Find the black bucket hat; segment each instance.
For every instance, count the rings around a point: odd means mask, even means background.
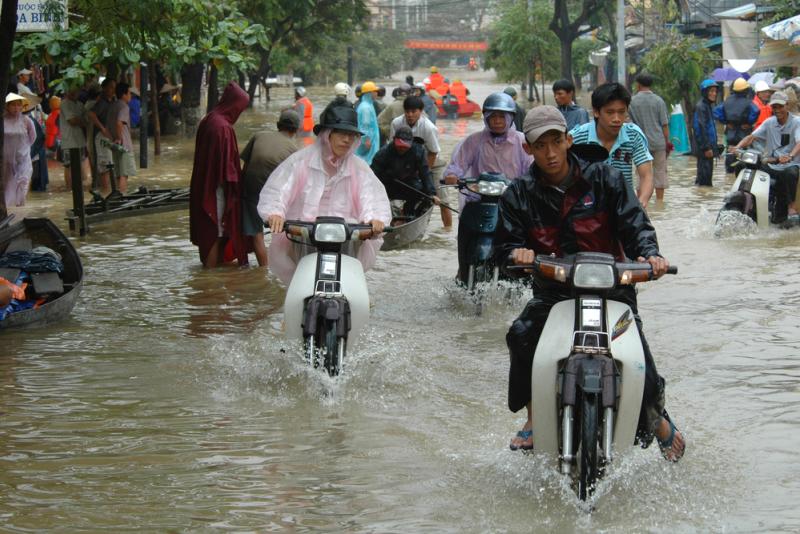
[[[363,132],[358,127],[358,119],[356,111],[352,108],[348,106],[328,106],[321,115],[318,124],[314,126],[313,130],[315,135],[319,135],[321,128],[327,128],[337,130],[353,132],[363,136]]]

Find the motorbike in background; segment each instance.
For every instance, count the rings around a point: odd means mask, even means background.
[[[459,264],[458,277],[459,282],[472,292],[478,283],[497,282],[499,278],[499,269],[492,260],[494,234],[499,220],[499,200],[511,181],[501,173],[486,172],[475,178],[459,178],[456,186],[460,192],[472,200],[466,203],[459,214],[458,235],[458,260]]]

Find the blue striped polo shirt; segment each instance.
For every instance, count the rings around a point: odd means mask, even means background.
[[[653,160],[649,150],[647,138],[641,129],[633,123],[623,123],[617,138],[609,153],[609,157],[606,162],[620,171],[629,185],[635,190],[633,179],[633,166],[638,166]],[[569,132],[573,139],[573,144],[595,144],[603,146],[596,133],[595,120],[575,127]]]

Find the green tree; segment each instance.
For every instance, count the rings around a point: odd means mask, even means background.
[[[702,41],[694,37],[682,35],[672,31],[667,40],[653,47],[643,58],[644,69],[654,76],[654,90],[670,105],[681,103],[690,137],[693,141],[691,122],[695,107],[694,103],[700,97],[699,84],[704,78],[706,73],[711,71],[722,60],[717,54],[704,47]]]
[[[252,100],[258,83],[263,82],[273,69],[273,54],[282,47],[292,56],[302,56],[304,51],[321,51],[323,46],[337,46],[343,49],[341,42],[346,41],[352,33],[361,27],[368,14],[363,0],[239,0],[240,9],[251,22],[261,24],[265,29],[265,35],[255,44],[253,48],[258,57],[257,67],[250,71],[248,91]],[[331,43],[329,38],[338,36],[338,41]]]
[[[561,74],[564,79],[573,80],[573,69],[572,46],[574,41],[582,34],[595,30],[600,26],[603,15],[610,9],[613,4],[610,0],[554,0],[554,8],[552,18],[549,24],[549,28],[557,37],[561,45]]]
[[[499,7],[500,13],[492,28],[486,59],[485,66],[496,70],[498,78],[504,81],[515,82],[527,80],[532,67],[537,66],[542,79],[556,77],[560,67],[558,61],[558,41],[551,32],[541,31],[547,24],[552,15],[552,10],[547,2],[540,0],[534,1],[530,7],[526,0],[514,0],[501,3]]]

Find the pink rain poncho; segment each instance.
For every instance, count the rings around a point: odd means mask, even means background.
[[[278,166],[270,176],[260,194],[257,210],[263,221],[275,213],[287,219],[314,221],[317,216],[339,216],[352,223],[366,223],[372,220],[382,220],[387,227],[391,221],[391,207],[384,187],[365,162],[353,154],[358,140],[353,145],[349,153],[339,159],[334,158],[329,142],[330,130],[322,129],[315,143],[293,154]],[[269,268],[286,284],[290,282],[298,261],[293,252],[293,246],[284,233],[273,236],[268,251]],[[383,242],[382,237],[364,241],[356,254],[366,271],[374,265],[376,255]]]
[[[6,109],[4,116],[3,163],[2,180],[6,206],[11,207],[24,205],[33,170],[31,158],[31,147],[36,138],[35,128],[30,118],[20,112],[11,113]]]
[[[484,115],[485,129],[470,135],[457,145],[452,155],[450,164],[445,169],[443,176],[454,175],[460,178],[476,178],[483,172],[497,172],[502,173],[509,179],[514,179],[526,174],[533,161],[533,157],[527,154],[522,146],[525,141],[524,135],[516,130],[513,124],[513,114],[505,112],[506,124],[505,132],[497,136],[491,133],[488,123],[488,114]],[[462,208],[465,202],[469,200],[463,195],[459,195],[459,204]],[[480,197],[471,197],[475,199]]]

